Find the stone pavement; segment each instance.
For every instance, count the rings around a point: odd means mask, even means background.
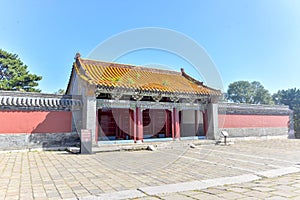
[[[300,140],[292,139],[270,139],[268,140],[261,140],[241,141],[229,146],[206,144],[197,145],[196,148],[190,148],[185,142],[173,142],[165,143],[164,147],[155,151],[127,151],[98,153],[90,155],[76,155],[61,151],[42,152],[38,151],[24,152],[0,152],[0,199],[123,199],[261,199],[283,199],[290,198],[299,199],[300,193]]]
[[[193,200],[197,199],[201,200],[205,199],[218,200],[224,199],[255,200],[259,200],[263,199],[270,200],[293,199],[300,199],[300,173],[295,173],[287,175],[274,178],[267,178],[255,181],[245,183],[241,184],[234,184],[216,187],[211,187],[206,189],[181,192],[168,194],[164,194],[152,196],[148,196],[141,198],[136,198],[134,199],[149,200],[156,200],[160,199],[171,200]]]

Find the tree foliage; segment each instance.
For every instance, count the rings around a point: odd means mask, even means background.
[[[26,69],[29,68],[20,60],[16,54],[12,54],[0,49],[0,90],[26,91],[29,92],[40,92],[41,90],[35,88],[38,86],[38,81],[42,80],[42,77],[34,74],[28,73],[30,72]]]
[[[299,133],[300,133],[300,90],[295,88],[292,89],[282,90],[280,90],[272,96],[274,97],[273,98],[275,103],[280,105],[281,104],[288,105],[291,110],[293,110],[293,116],[294,130]]]
[[[59,95],[63,95],[67,92],[63,89],[59,89],[55,92],[53,93]]]
[[[230,84],[227,91],[227,99],[234,102],[238,103],[259,104],[274,104],[272,97],[268,90],[266,90],[260,82],[256,81],[251,82],[251,83],[247,81],[237,81]]]

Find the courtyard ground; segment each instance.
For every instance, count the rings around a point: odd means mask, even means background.
[[[134,151],[104,152],[87,155],[80,155],[72,154],[62,151],[0,152],[0,199],[109,199],[236,199],[300,199],[300,140],[292,139],[270,139],[264,140],[237,141],[233,144],[225,146],[208,143],[202,143],[192,148],[185,142],[168,142],[156,151]]]

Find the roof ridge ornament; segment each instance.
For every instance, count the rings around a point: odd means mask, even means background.
[[[74,58],[76,60],[80,58],[81,56],[82,55],[78,52],[77,52]]]

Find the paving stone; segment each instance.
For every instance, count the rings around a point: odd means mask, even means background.
[[[275,188],[271,188],[270,186],[264,186],[266,187],[260,186],[258,187],[253,187],[252,190],[256,190],[262,192],[270,192],[275,190]]]
[[[210,183],[203,180],[224,180],[221,185],[199,191],[188,192],[174,194],[196,199],[201,199],[221,198],[216,196],[220,194],[227,198],[234,194],[244,195],[255,191],[263,193],[278,192],[271,195],[275,197],[281,196],[287,198],[283,193],[288,193],[290,197],[300,196],[300,172],[298,172],[300,160],[300,140],[281,140],[247,141],[237,142],[230,146],[204,145],[200,149],[198,145],[193,149],[186,146],[186,148],[162,149],[158,148],[157,151],[135,152],[115,152],[86,155],[73,155],[63,152],[24,152],[10,153],[4,152],[0,153],[0,196],[8,194],[12,197],[17,194],[47,198],[57,197],[76,198],[76,194],[87,196],[126,190],[135,190],[142,187],[151,186],[163,186],[171,184],[184,184],[188,182],[199,181],[205,183],[203,187],[207,187]],[[225,178],[246,174],[252,171],[258,171],[275,170],[280,167],[278,175],[284,176],[263,179],[248,183],[243,183],[246,179],[237,184]],[[291,172],[297,172],[292,174],[286,174],[286,168]],[[223,184],[230,184],[225,186],[220,186]],[[175,195],[171,192],[170,196]]]
[[[168,200],[194,200],[194,198],[188,197],[184,195],[173,193],[175,194],[169,194],[165,196],[160,196],[161,199]]]
[[[288,198],[293,197],[299,196],[299,194],[291,191],[278,190],[280,191],[274,191],[270,192],[271,194],[284,197]]]
[[[209,194],[217,195],[215,194],[220,194],[225,192],[227,192],[223,190],[218,188],[209,188],[202,190],[202,191]]]
[[[266,200],[287,200],[287,198],[280,196],[274,196],[270,197],[265,199]]]
[[[280,190],[288,192],[295,190],[295,188],[290,186],[284,185],[281,185],[273,187],[273,189],[278,190]]]
[[[60,197],[60,194],[56,192],[52,192],[48,193],[47,191],[47,196],[48,198],[52,198],[57,197],[55,198]]]
[[[212,200],[220,200],[224,198],[219,197],[216,195],[209,194],[207,193],[202,193],[200,192],[196,195],[190,196],[193,198],[199,200],[207,199]]]
[[[246,196],[239,193],[233,192],[228,191],[228,192],[223,193],[216,195],[218,196],[225,199],[240,199],[246,197]]]
[[[272,195],[268,192],[263,192],[252,190],[254,191],[250,191],[245,193],[244,194],[250,197],[255,197],[257,198],[264,199],[271,196]]]
[[[249,189],[237,187],[231,187],[227,190],[238,193],[244,193],[249,192]]]
[[[124,199],[135,198],[147,196],[145,194],[137,190],[125,190],[127,191],[114,192],[108,193],[97,195],[97,198],[102,199],[108,199],[112,200],[117,199]]]
[[[262,200],[260,198],[252,197],[246,197],[244,198],[239,199],[241,200]]]
[[[295,183],[297,184],[295,184],[290,185],[296,188],[300,188],[300,183]]]
[[[296,200],[300,200],[300,196],[296,196],[296,197],[289,198],[289,199]]]
[[[148,196],[146,197],[138,198],[134,198],[134,200],[158,200],[162,198],[152,196]]]

